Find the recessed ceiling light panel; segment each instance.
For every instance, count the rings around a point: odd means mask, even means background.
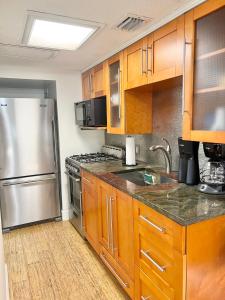
[[[100,28],[99,24],[93,24],[92,22],[80,20],[76,20],[69,18],[41,13],[34,13],[29,15],[27,21],[23,38],[23,43],[29,46],[43,48],[55,49],[66,50],[75,50],[81,46],[84,42]]]

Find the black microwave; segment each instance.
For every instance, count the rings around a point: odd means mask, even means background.
[[[80,102],[76,103],[75,104],[75,110],[76,124],[82,127],[102,127],[106,126],[107,122],[106,111],[106,97],[100,97],[102,98],[97,98]]]

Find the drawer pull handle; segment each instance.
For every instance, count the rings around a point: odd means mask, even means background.
[[[166,268],[165,266],[161,266],[151,257],[150,256],[148,253],[141,249],[141,253],[156,267],[162,272],[165,272]]]
[[[149,296],[147,297],[141,296],[141,300],[150,300],[152,298]]]
[[[107,261],[104,254],[100,254],[100,256],[103,261],[108,268],[113,274],[120,283],[124,288],[129,288],[129,284],[123,281],[111,266]]]
[[[141,215],[139,216],[140,218],[141,219],[156,229],[162,233],[165,233],[166,232],[165,228],[163,228],[157,225],[150,221],[147,217]]]

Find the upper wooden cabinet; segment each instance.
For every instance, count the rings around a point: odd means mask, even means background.
[[[92,88],[93,92],[92,90],[93,95],[92,95],[94,98],[104,96],[106,95],[106,62],[100,64],[93,68],[92,76],[91,78]]]
[[[145,89],[141,90],[124,91],[123,82],[124,84],[123,75],[124,77],[123,66],[123,51],[108,60],[107,75],[107,132],[115,134],[146,134],[152,132],[152,96],[150,91]]]
[[[106,95],[106,62],[104,62],[89,70],[82,74],[82,82],[83,100],[88,100],[92,98],[100,97]]]
[[[149,82],[155,82],[171,78],[182,75],[183,71],[183,60],[184,38],[184,16],[180,16],[180,17],[176,19],[154,32],[149,36],[148,41],[148,50],[151,54],[149,59],[150,65],[148,65],[149,78]]]
[[[135,43],[124,50],[124,88],[129,89],[155,82],[171,78],[182,75],[183,65],[184,32],[184,17],[182,16],[162,27],[148,36]]]
[[[225,0],[210,0],[197,7],[185,15],[185,58],[184,91],[183,128],[183,139],[192,140],[206,142],[225,143],[225,64]]]
[[[125,128],[124,119],[124,96],[122,76],[123,76],[123,53],[121,52],[108,60],[107,69],[107,126],[107,133],[124,133]]]
[[[148,83],[147,57],[147,40],[148,39],[144,38],[139,41],[133,44],[124,50],[124,89],[128,89],[144,85]]]
[[[82,92],[83,100],[86,100],[91,99],[92,95],[91,86],[91,71],[86,71],[86,72],[82,74]]]

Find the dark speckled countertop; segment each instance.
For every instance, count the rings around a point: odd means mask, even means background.
[[[223,215],[225,215],[225,195],[221,196],[208,195],[203,193],[198,192],[195,186],[188,186],[184,184],[175,183],[169,184],[163,184],[151,186],[150,185],[144,186],[139,186],[112,173],[124,170],[128,170],[136,168],[142,168],[147,166],[155,170],[157,169],[157,166],[151,165],[140,161],[136,167],[129,167],[123,166],[121,161],[115,161],[111,162],[107,162],[84,164],[81,165],[82,168],[110,184],[114,187],[128,194],[148,206],[171,219],[181,225],[185,226]],[[171,177],[176,176],[173,173]]]

